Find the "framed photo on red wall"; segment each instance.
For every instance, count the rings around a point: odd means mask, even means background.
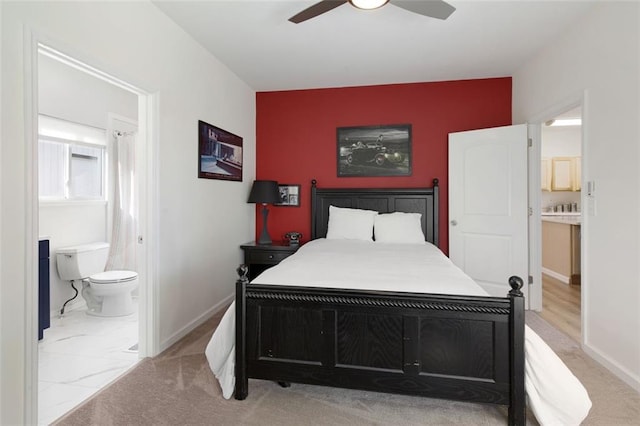
[[[207,123],[203,121],[198,121],[199,147],[198,178],[231,180],[232,181],[242,181],[242,161],[243,157],[242,153],[243,139],[239,136]]]
[[[411,176],[411,124],[398,124],[396,125],[385,125],[350,127],[343,127],[337,128],[337,177],[366,177],[389,176]]]
[[[300,206],[300,189],[301,185],[297,184],[279,184],[280,202],[273,204],[279,206],[292,206],[296,207]]]

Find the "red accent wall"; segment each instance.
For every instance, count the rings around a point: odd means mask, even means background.
[[[507,77],[487,79],[340,88],[257,93],[256,179],[273,179],[280,183],[301,184],[301,207],[286,207],[270,206],[268,229],[273,240],[279,240],[285,232],[293,230],[301,232],[305,242],[310,236],[310,180],[317,179],[319,187],[430,187],[433,177],[440,180],[440,247],[448,254],[448,133],[509,125],[511,120],[512,79]],[[407,177],[337,177],[336,127],[386,124],[412,124],[412,175]],[[257,209],[256,222],[257,233],[261,232],[262,218]]]

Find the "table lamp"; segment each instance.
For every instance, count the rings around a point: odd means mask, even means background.
[[[267,204],[272,203],[276,203],[280,201],[280,195],[277,181],[269,180],[255,180],[251,189],[248,201],[248,203],[258,203],[262,204],[262,212],[263,220],[262,231],[258,240],[257,243],[261,245],[271,244],[272,242],[267,229],[267,219],[269,211],[268,212]]]

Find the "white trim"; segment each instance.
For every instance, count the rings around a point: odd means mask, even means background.
[[[79,125],[92,128],[97,130],[106,131],[106,129],[102,128],[101,127],[83,123],[76,122],[68,119],[64,118],[57,117],[52,115],[46,114],[39,112],[39,116],[47,117],[53,119],[61,121],[63,121],[77,125]]]
[[[102,205],[106,205],[107,201],[104,199],[68,199],[40,198],[39,201],[41,208],[52,207],[60,207],[81,206]]]
[[[587,320],[589,313],[588,302],[590,286],[589,282],[589,272],[586,266],[589,261],[589,254],[587,248],[589,245],[589,233],[591,217],[583,210],[587,203],[586,190],[581,192],[581,206],[582,206],[580,238],[581,273],[581,330],[582,342],[587,342],[589,335],[589,328]],[[584,90],[581,103],[582,107],[581,112],[582,116],[581,139],[581,188],[586,188],[586,183],[589,176],[589,161],[586,160],[590,158],[588,141],[589,135],[587,126],[590,121],[589,115],[589,90]]]
[[[586,174],[584,165],[587,156],[585,144],[586,139],[585,124],[589,122],[586,117],[587,91],[585,90],[574,94],[528,119],[530,132],[532,140],[532,147],[529,151],[529,200],[533,213],[529,221],[529,260],[533,283],[529,296],[530,300],[530,309],[542,311],[542,260],[541,251],[542,247],[541,236],[542,232],[541,215],[541,199],[540,180],[541,158],[541,125],[562,113],[578,107],[582,107],[582,156],[583,162],[582,179],[584,183]],[[582,267],[581,274],[581,293],[582,303],[581,313],[582,335],[584,340],[587,331],[585,325],[586,306],[585,299],[588,289],[588,277],[585,273],[585,267],[586,261],[585,257],[586,249],[585,233],[587,219],[583,215],[582,223],[581,256],[583,256],[581,263]],[[584,207],[584,199],[582,203]]]
[[[234,292],[225,298],[179,330],[167,339],[163,341],[160,348],[161,352],[167,349],[184,337],[200,325],[209,319],[228,305],[234,300],[235,294]]]
[[[98,127],[75,122],[64,119],[60,119],[44,114],[38,114],[38,132],[41,139],[71,144],[75,144],[93,146],[97,145],[102,147],[106,146],[106,130]]]
[[[2,349],[0,350],[0,411],[2,406],[2,405],[5,400],[3,396],[3,387],[1,384],[4,383],[3,372],[5,363]],[[0,42],[0,87],[2,86],[3,68],[2,42]],[[0,332],[4,331],[2,317],[3,305],[2,300],[3,298],[1,293],[0,295]],[[3,116],[2,101],[0,98],[0,135],[2,135],[4,127],[2,118]],[[2,209],[0,209],[0,241],[3,241],[3,222],[2,218],[3,216]],[[4,265],[2,249],[0,246],[0,277],[4,276],[2,269],[2,265]],[[0,22],[3,22],[3,5],[0,3]],[[2,184],[3,180],[0,172],[0,188],[5,188]],[[2,161],[2,153],[3,149],[0,149],[0,164],[4,164]],[[4,420],[0,412],[0,424]],[[2,189],[0,189],[0,199],[2,199]],[[1,136],[0,139],[4,139]]]
[[[24,398],[24,418],[25,424],[36,424],[38,416],[38,300],[39,293],[37,284],[39,279],[38,264],[38,220],[39,216],[38,181],[38,130],[37,126],[38,118],[38,76],[37,72],[38,60],[38,44],[37,37],[26,25],[23,30],[24,70],[24,123],[26,160],[25,169],[25,191],[25,212],[26,216],[25,227],[26,250],[25,255],[25,323]]]
[[[136,87],[112,75],[90,65],[85,61],[79,60],[62,52],[62,51],[52,47],[50,42],[41,42],[39,45],[39,53],[58,61],[78,70],[86,73],[104,81],[128,91],[132,92],[137,95],[143,94],[143,91]]]
[[[0,384],[4,382],[2,371],[4,370],[4,360],[3,351],[0,349]],[[0,87],[2,80],[3,59],[2,50],[2,44],[0,41]],[[0,333],[3,329],[2,312],[2,307],[3,305],[2,300],[3,298],[1,293],[0,296]],[[0,135],[2,135],[4,127],[2,117],[2,102],[0,99]],[[3,223],[2,216],[2,209],[0,209],[0,241],[2,241],[3,228],[2,223]],[[3,276],[2,270],[3,260],[2,249],[0,246],[0,277]],[[2,389],[3,387],[0,385],[0,408],[4,399]],[[3,5],[0,3],[0,22],[2,22],[3,10]],[[2,149],[0,149],[0,164],[4,164],[2,161]],[[0,172],[0,188],[3,188],[2,181],[2,177]],[[4,422],[1,414],[0,413],[0,423]],[[0,200],[1,198],[2,189],[0,189]]]
[[[140,141],[144,141],[147,152],[145,176],[145,187],[148,192],[139,201],[145,204],[145,228],[147,232],[146,247],[141,256],[141,264],[145,265],[143,274],[139,274],[145,281],[139,298],[141,309],[145,314],[139,316],[141,346],[139,352],[140,357],[156,355],[159,344],[158,313],[159,305],[157,295],[158,272],[156,261],[159,250],[155,245],[155,239],[151,238],[151,232],[157,232],[158,200],[157,186],[158,178],[157,166],[158,162],[157,146],[158,142],[158,95],[132,85],[86,64],[95,62],[92,58],[84,59],[84,55],[74,53],[70,56],[50,47],[61,46],[62,42],[51,40],[25,25],[23,33],[24,47],[25,137],[26,163],[25,167],[26,197],[26,224],[25,235],[27,242],[25,252],[25,328],[24,391],[23,395],[25,424],[37,424],[38,398],[38,341],[37,336],[38,296],[37,292],[38,266],[37,257],[39,205],[37,183],[37,142],[38,91],[37,60],[40,49],[46,50],[49,56],[58,54],[77,68],[133,93],[138,96],[139,118]]]
[[[145,189],[140,191],[138,199],[139,208],[138,234],[143,241],[136,253],[142,258],[146,258],[146,262],[139,262],[140,268],[138,272],[140,279],[147,284],[139,287],[139,300],[143,302],[139,304],[139,358],[155,356],[159,353],[159,311],[160,307],[158,294],[159,272],[158,262],[159,256],[159,246],[156,237],[159,233],[159,222],[158,218],[159,206],[158,186],[159,176],[158,166],[159,160],[159,120],[159,97],[158,93],[140,96],[138,104],[138,140],[147,142],[143,144],[145,151],[144,156],[146,163],[144,173],[139,174],[139,187]]]
[[[78,141],[70,139],[53,136],[43,134],[39,134],[38,139],[49,142],[54,142],[66,144],[71,145],[76,145],[90,147],[96,148],[94,147],[105,148],[107,143],[104,144],[88,142]]]
[[[615,374],[619,378],[640,393],[640,377],[639,377],[623,367],[605,355],[604,355],[598,350],[590,346],[588,342],[581,345],[584,352],[596,361]]]
[[[541,267],[541,271],[542,273],[551,277],[565,284],[570,284],[570,277],[565,276],[549,269],[544,267]]]
[[[542,311],[542,293],[537,290],[542,287],[541,272],[541,261],[542,251],[540,234],[541,230],[540,220],[541,210],[540,171],[541,145],[541,126],[538,124],[528,124],[528,137],[531,142],[528,151],[528,165],[529,169],[528,182],[528,186],[529,194],[528,201],[531,214],[530,214],[528,223],[529,237],[529,273],[532,280],[530,281],[528,297],[529,301],[528,308],[531,310]]]

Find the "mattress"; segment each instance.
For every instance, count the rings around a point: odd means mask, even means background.
[[[280,264],[265,271],[253,280],[254,284],[281,285],[440,294],[489,296],[477,283],[456,266],[435,246],[429,243],[419,244],[388,244],[370,241],[317,239],[305,244],[293,255],[284,260]],[[586,417],[592,405],[585,388],[560,359],[534,331],[525,326],[525,385],[529,406],[541,425],[579,425]],[[230,398],[234,392],[235,336],[235,303],[226,312],[208,345],[205,352],[211,368],[220,384],[224,398]]]

